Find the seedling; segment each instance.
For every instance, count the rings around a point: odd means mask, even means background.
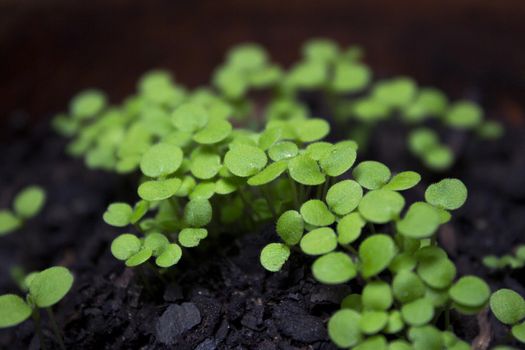
[[[525,245],[519,245],[515,250],[514,255],[506,254],[500,257],[493,255],[489,255],[484,257],[482,261],[485,266],[493,270],[497,270],[502,269],[508,267],[512,269],[521,269],[525,264]]]
[[[511,327],[511,332],[512,336],[521,342],[525,344],[525,322],[523,322],[525,318],[525,300],[517,293],[508,289],[501,289],[492,294],[490,301],[490,307],[493,313],[500,322]]]
[[[73,276],[67,268],[56,266],[39,272],[35,272],[28,275],[25,280],[28,290],[25,300],[19,296],[14,294],[7,294],[0,296],[0,328],[3,328],[15,326],[23,322],[32,316],[34,320],[36,329],[40,339],[41,348],[45,347],[41,331],[40,318],[40,313],[39,309],[46,309],[51,323],[54,334],[61,349],[66,349],[63,340],[52,311],[52,306],[60,301],[70,290],[74,280]]]
[[[46,195],[43,189],[37,186],[29,186],[20,191],[16,196],[13,202],[13,210],[0,210],[0,236],[13,232],[21,228],[26,220],[30,219],[37,215],[42,209],[45,203]]]

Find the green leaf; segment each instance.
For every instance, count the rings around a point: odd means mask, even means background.
[[[332,144],[328,142],[315,142],[310,144],[306,147],[306,151],[305,154],[309,156],[312,159],[318,161],[326,154],[332,149],[333,144]]]
[[[283,132],[281,127],[267,127],[260,135],[258,142],[258,147],[265,151],[266,151],[281,139]]]
[[[368,221],[381,224],[386,223],[398,217],[405,204],[405,200],[398,192],[380,189],[371,191],[365,194],[358,206],[359,213]]]
[[[397,253],[397,249],[393,240],[391,237],[384,234],[376,234],[369,237],[362,242],[359,247],[359,256],[361,263],[361,273],[364,278],[368,278],[377,275],[387,267]]]
[[[186,224],[192,227],[202,227],[207,225],[211,221],[212,217],[212,207],[209,201],[206,199],[199,198],[190,200],[186,205],[184,211],[184,220]]]
[[[201,182],[194,187],[189,196],[190,200],[199,199],[210,199],[215,193],[216,188],[216,184],[213,182]]]
[[[387,342],[384,336],[380,335],[374,335],[376,336],[369,337],[365,340],[352,349],[353,350],[387,350]]]
[[[14,200],[14,209],[18,216],[22,218],[30,218],[34,216],[39,213],[45,203],[46,197],[45,191],[41,187],[37,186],[30,186],[25,188],[19,193],[17,195]]]
[[[460,208],[465,202],[467,198],[467,189],[464,184],[460,180],[452,178],[444,179],[437,183],[430,185],[425,192],[425,200],[431,204],[442,209],[453,210]]]
[[[435,289],[443,289],[449,287],[456,275],[456,268],[453,262],[450,261],[444,253],[444,256],[441,255],[417,256],[419,263],[417,269],[417,273],[426,284]]]
[[[405,326],[402,316],[400,312],[396,310],[390,312],[387,324],[384,330],[384,333],[390,334],[394,334],[400,332]],[[392,350],[390,344],[389,350]]]
[[[387,183],[391,176],[391,172],[387,166],[379,162],[373,161],[363,161],[353,170],[352,174],[356,181],[363,187],[367,189],[372,190],[378,189]]]
[[[332,315],[328,323],[328,333],[331,340],[340,348],[348,348],[353,346],[360,342],[362,338],[361,333],[359,330],[359,324],[361,316],[358,312],[348,309],[339,310]]]
[[[316,141],[324,138],[329,133],[330,129],[330,125],[326,120],[322,119],[314,118],[304,120],[300,120],[293,123],[294,131],[300,141],[306,143]]]
[[[274,144],[269,148],[268,153],[269,157],[275,162],[292,158],[296,156],[299,152],[298,147],[296,144],[290,141],[281,141]]]
[[[218,194],[225,195],[235,192],[237,189],[237,184],[234,180],[226,178],[219,178],[215,183],[215,187],[214,192]],[[249,180],[248,183],[250,183]],[[252,185],[254,184],[249,184]]]
[[[438,211],[432,206],[424,202],[416,202],[411,205],[404,218],[397,222],[396,225],[398,232],[407,237],[418,239],[428,238],[432,236],[440,225],[440,216]]]
[[[368,310],[361,313],[361,318],[359,323],[361,331],[366,334],[371,335],[380,332],[386,325],[388,321],[388,314],[383,311],[376,311]]]
[[[136,203],[132,213],[130,217],[130,222],[133,224],[137,223],[140,219],[142,219],[149,209],[149,202],[142,200],[141,200]]]
[[[371,71],[367,66],[353,62],[338,62],[335,67],[335,71],[332,86],[333,90],[340,93],[346,93],[359,91],[367,86],[371,79]]]
[[[199,150],[192,154],[190,169],[192,175],[196,178],[205,180],[213,178],[219,171],[221,167],[221,160],[220,156],[214,153],[214,151],[207,149],[197,149]]]
[[[426,287],[418,276],[414,272],[406,270],[403,270],[398,273],[395,276],[392,283],[393,292],[396,299],[402,303],[406,303],[411,302],[424,296],[426,291]]]
[[[416,155],[422,156],[426,154],[429,150],[439,145],[440,143],[439,138],[436,132],[430,129],[426,128],[419,128],[410,132],[408,142],[409,150]]]
[[[252,70],[261,67],[265,65],[268,59],[267,54],[264,49],[260,46],[256,44],[252,43],[244,43],[235,47],[229,51],[227,58],[228,63],[233,67],[239,70]]]
[[[385,282],[381,281],[373,281],[368,283],[367,283],[362,292],[362,303],[365,309],[370,310],[377,310],[384,311],[389,309],[392,305],[393,301],[392,290],[389,284]]]
[[[331,252],[316,259],[312,266],[312,272],[315,278],[320,282],[326,284],[337,284],[344,283],[354,278],[357,272],[354,264],[351,259],[347,254],[340,252]]]
[[[341,175],[350,169],[354,163],[356,159],[357,155],[356,151],[351,143],[345,142],[341,142],[332,146],[330,150],[323,155],[319,161],[320,166],[325,174],[332,177],[336,177]]]
[[[300,246],[302,251],[306,254],[313,255],[322,255],[330,252],[334,250],[337,246],[337,237],[333,229],[326,227],[315,229],[309,232],[303,236],[300,242]]]
[[[353,242],[358,239],[361,234],[361,229],[367,224],[358,213],[352,213],[345,216],[338,222],[337,226],[338,242],[344,245],[349,244]]]
[[[304,185],[308,185],[312,186],[321,184],[325,182],[325,176],[320,170],[318,163],[305,154],[302,154],[290,160],[288,166],[289,172],[292,179],[299,183]]]
[[[516,324],[525,318],[525,300],[519,294],[512,290],[508,289],[500,289],[492,294],[490,298],[490,307],[492,312],[499,321],[507,325],[512,325]]]
[[[170,242],[166,236],[160,233],[150,233],[145,237],[144,242],[144,247],[150,249],[151,249],[152,253],[153,256],[157,256],[161,254],[165,248],[169,245]]]
[[[421,181],[421,177],[418,173],[411,171],[407,171],[396,174],[394,177],[393,176],[387,184],[382,187],[382,189],[397,191],[401,191],[409,189],[417,185]]]
[[[149,177],[157,177],[169,175],[177,170],[181,165],[183,158],[183,153],[180,147],[165,143],[158,143],[150,148],[142,157],[140,163],[140,167],[143,174]]]
[[[203,129],[199,131],[193,136],[193,140],[201,144],[207,145],[211,144],[215,144],[224,140],[231,134],[232,130],[232,126],[227,120],[211,120]]]
[[[21,297],[13,294],[7,294],[0,296],[0,328],[5,328],[13,326],[23,322],[31,316],[32,310]]]
[[[172,266],[178,263],[182,256],[182,252],[181,247],[174,243],[170,243],[164,250],[155,260],[156,265],[163,268],[167,268]]]
[[[423,159],[424,163],[428,168],[439,171],[445,170],[449,168],[453,164],[454,160],[454,155],[452,151],[449,147],[441,145],[436,145],[426,151],[423,155]]]
[[[259,186],[267,184],[271,182],[280,176],[288,167],[287,163],[284,161],[279,161],[269,165],[257,174],[249,178],[247,182],[250,186]]]
[[[266,154],[260,149],[254,146],[243,144],[235,144],[226,154],[224,160],[224,164],[232,174],[242,177],[248,177],[254,175],[263,169],[267,162]]]
[[[142,244],[139,238],[132,234],[126,233],[120,235],[112,241],[111,248],[111,252],[116,259],[120,260],[126,260],[138,252],[141,248]]]
[[[449,293],[450,296],[453,301],[463,306],[472,307],[479,307],[484,305],[489,300],[490,294],[490,289],[486,283],[481,279],[474,276],[466,276],[461,278],[450,288]]]
[[[3,235],[12,232],[16,230],[22,226],[22,221],[15,216],[11,211],[5,210],[0,210],[0,235]]]
[[[271,243],[266,245],[261,252],[260,259],[261,265],[267,270],[272,272],[276,272],[280,270],[289,257],[290,251],[289,247],[284,244],[280,243]]]
[[[300,242],[304,231],[304,222],[302,217],[300,213],[294,210],[288,210],[281,215],[277,221],[276,227],[276,231],[281,238],[286,244],[290,245],[294,245]]]
[[[133,255],[125,261],[125,265],[128,267],[134,267],[140,265],[145,262],[153,255],[153,251],[149,248],[143,247],[140,251]]]
[[[483,116],[483,112],[481,108],[476,104],[472,102],[468,101],[460,101],[452,105],[446,115],[445,118],[446,123],[451,126],[460,129],[470,129],[475,127],[479,125],[482,121]]]
[[[414,350],[413,348],[407,341],[403,340],[394,340],[389,343],[388,350]]]
[[[72,115],[76,118],[80,119],[84,119],[89,118],[94,116],[102,111],[106,104],[106,96],[101,92],[97,90],[85,90],[80,93],[73,98],[70,105],[70,110]]]
[[[71,288],[74,278],[67,268],[59,266],[54,266],[39,272],[31,281],[29,285],[29,293],[32,299],[38,307],[42,308],[52,306],[61,300],[68,292]]]
[[[178,239],[180,244],[184,247],[190,248],[198,246],[201,240],[206,238],[209,232],[205,229],[199,228],[184,228],[179,234]]]
[[[301,204],[300,212],[305,222],[312,225],[317,226],[326,226],[330,225],[335,221],[335,217],[328,209],[325,203],[320,200],[313,199]]]
[[[415,96],[417,86],[411,79],[405,78],[395,78],[377,83],[372,92],[374,99],[379,101],[383,104],[392,107],[401,107],[409,104]]]
[[[139,186],[138,191],[138,195],[143,199],[147,201],[158,201],[172,197],[177,191],[181,185],[181,180],[177,178],[172,178],[164,180],[148,181],[144,182]]]
[[[341,304],[341,308],[347,309],[351,309],[356,311],[361,312],[363,308],[362,301],[362,296],[359,294],[349,294],[342,300]]]
[[[363,195],[363,191],[360,185],[356,182],[352,180],[345,180],[332,185],[326,194],[326,201],[331,211],[339,215],[345,215],[353,211],[358,205]]]
[[[335,60],[338,56],[339,50],[337,44],[333,41],[328,39],[320,38],[311,39],[304,44],[302,48],[302,53],[308,60],[320,62],[329,62]]]
[[[402,316],[406,323],[412,326],[422,326],[430,322],[434,316],[434,308],[432,304],[427,298],[421,298],[414,301],[408,303],[402,306],[401,311]]]
[[[133,215],[133,210],[130,205],[126,203],[122,203],[118,202],[119,203],[114,203],[110,204],[106,210],[103,215],[103,220],[108,224],[112,226],[119,227],[124,227],[130,224],[132,213]]]
[[[208,112],[201,105],[194,103],[185,103],[176,108],[172,115],[172,122],[174,126],[178,129],[182,131],[190,132],[194,132],[205,127],[208,122],[209,118]]]
[[[441,332],[433,326],[423,326],[421,327],[413,327],[409,329],[408,336],[409,339],[412,343],[414,350],[443,350],[443,338]]]
[[[445,111],[447,107],[448,101],[446,95],[440,91],[436,89],[432,88],[422,88],[419,92],[417,99],[419,103],[423,106],[425,111],[429,114],[435,116],[442,115]]]
[[[525,322],[518,325],[513,326],[511,330],[511,334],[518,340],[523,343],[525,343]]]

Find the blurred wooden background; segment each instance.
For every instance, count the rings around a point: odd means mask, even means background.
[[[108,91],[113,101],[117,102],[132,91],[139,75],[150,68],[163,67],[172,70],[179,81],[193,86],[207,82],[213,67],[219,63],[225,50],[233,44],[247,40],[259,42],[267,46],[276,60],[286,64],[298,58],[300,43],[313,36],[329,36],[344,44],[358,43],[366,49],[368,63],[382,75],[409,74],[422,83],[440,86],[455,97],[468,95],[482,99],[485,104],[503,103],[515,108],[525,102],[525,0],[361,1],[339,0],[234,0],[178,1],[93,0],[87,1],[57,0],[0,0],[0,123],[17,113],[34,120],[64,109],[70,97],[80,89],[95,86]]]

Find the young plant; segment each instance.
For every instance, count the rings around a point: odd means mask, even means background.
[[[509,289],[501,289],[492,294],[490,301],[490,308],[497,319],[504,324],[511,327],[511,333],[514,338],[523,343],[525,343],[525,300],[517,293]]]
[[[18,193],[14,199],[13,204],[13,210],[0,210],[0,236],[13,232],[21,228],[25,221],[37,215],[41,210],[45,204],[46,196],[45,192],[41,187],[32,185],[25,188]]]
[[[67,268],[56,266],[38,272],[34,272],[26,276],[24,283],[27,287],[28,291],[24,301],[20,296],[13,294],[7,294],[0,296],[0,328],[3,328],[15,326],[23,322],[32,316],[34,320],[36,329],[40,340],[41,347],[44,348],[44,343],[41,330],[40,313],[39,309],[46,309],[57,341],[61,349],[65,349],[62,337],[54,317],[52,310],[52,306],[60,301],[70,290],[74,280],[73,276]]]
[[[482,261],[485,266],[493,270],[497,270],[502,269],[508,267],[512,269],[519,269],[525,266],[525,245],[519,245],[515,250],[514,255],[506,254],[500,257],[493,255],[489,255],[484,257]]]

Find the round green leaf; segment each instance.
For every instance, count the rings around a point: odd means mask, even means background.
[[[226,154],[224,160],[224,164],[231,173],[237,176],[244,177],[248,177],[254,175],[263,169],[267,162],[266,154],[260,149],[254,146],[243,144],[235,144]]]
[[[152,254],[153,256],[157,256],[161,254],[164,249],[169,245],[169,241],[168,238],[164,235],[160,233],[150,233],[145,237],[144,242],[144,247],[152,250]]]
[[[402,303],[407,303],[423,297],[426,291],[426,287],[418,276],[414,272],[407,270],[403,270],[395,275],[392,283],[392,287],[395,298]]]
[[[390,334],[394,334],[400,332],[405,326],[402,316],[400,312],[396,310],[393,310],[389,315],[388,321],[386,326],[384,330],[385,333]],[[391,350],[391,348],[388,349]]]
[[[467,198],[467,189],[464,184],[460,180],[452,178],[444,179],[437,183],[430,185],[425,192],[425,200],[431,204],[442,209],[453,210],[460,208],[465,202]]]
[[[280,243],[271,243],[266,245],[261,252],[260,259],[261,265],[267,270],[272,272],[276,272],[280,270],[289,257],[290,251],[289,247],[284,244]]]
[[[235,181],[227,178],[219,178],[215,183],[215,187],[214,192],[218,194],[224,195],[232,193],[236,191],[237,189],[237,185]]]
[[[231,134],[232,130],[232,125],[228,121],[219,119],[210,121],[203,129],[199,131],[193,136],[193,140],[198,143],[206,145],[211,144],[215,144],[224,140]]]
[[[311,39],[304,44],[302,48],[302,53],[307,60],[322,62],[327,62],[335,60],[337,58],[339,51],[337,44],[333,41],[328,39],[320,38],[314,38],[316,39]]]
[[[310,144],[306,147],[306,151],[305,153],[312,159],[318,161],[326,154],[330,151],[333,145],[334,144],[332,144],[328,142],[324,142],[320,141],[322,142],[315,142]]]
[[[417,89],[416,85],[411,79],[405,78],[396,78],[385,81],[382,81],[376,84],[373,91],[373,96],[375,100],[381,101],[382,104],[392,107],[401,107],[409,104],[413,99]]]
[[[298,146],[294,142],[288,141],[282,141],[277,143],[276,143],[269,148],[268,152],[269,158],[276,162],[282,160],[289,159],[295,157],[298,153]]]
[[[349,244],[355,241],[361,234],[362,229],[366,223],[358,213],[352,213],[345,216],[338,222],[337,226],[338,242],[344,245]]]
[[[368,283],[363,289],[362,294],[362,303],[365,309],[372,310],[382,310],[380,311],[388,310],[391,306],[393,302],[392,290],[389,284],[385,282],[381,281],[373,281]]]
[[[350,257],[346,254],[341,252],[331,252],[316,259],[312,266],[312,272],[315,278],[322,283],[327,284],[338,284],[347,282],[356,276],[356,268]]]
[[[354,350],[387,350],[387,342],[384,336],[380,335],[374,335],[376,336],[369,337],[363,341],[353,348],[351,349]]]
[[[309,232],[303,236],[300,242],[300,246],[302,251],[306,254],[313,255],[322,255],[330,252],[334,250],[337,246],[337,237],[334,231],[330,228],[326,227],[315,229]]]
[[[118,227],[122,227],[126,226],[130,224],[130,220],[133,213],[133,210],[129,204],[125,203],[113,203],[108,206],[107,210],[103,213],[103,220],[108,224],[112,226]]]
[[[326,120],[322,119],[314,118],[309,119],[297,121],[293,125],[295,133],[300,141],[306,143],[316,141],[322,139],[329,133],[330,129],[330,125]]]
[[[219,171],[221,167],[221,157],[210,150],[200,150],[193,155],[191,161],[190,170],[192,174],[196,178],[205,180],[213,178]]]
[[[325,176],[320,170],[319,166],[317,162],[306,155],[302,154],[290,160],[288,166],[289,172],[292,179],[299,183],[306,185],[317,185],[321,184],[325,182]]]
[[[197,198],[189,201],[186,205],[184,211],[184,220],[186,224],[192,227],[202,227],[206,225],[211,221],[212,217],[212,207],[210,203],[207,199]]]
[[[21,227],[22,223],[23,222],[9,211],[7,210],[0,210],[0,235],[3,235],[14,231]]]
[[[439,171],[445,170],[449,168],[453,164],[454,160],[454,155],[452,151],[449,147],[441,145],[436,145],[426,151],[423,155],[423,159],[424,163],[428,168]]]
[[[456,128],[461,129],[468,129],[473,128],[479,125],[482,121],[483,116],[483,112],[481,108],[476,104],[469,101],[460,101],[451,106],[445,117],[447,124]]]
[[[313,199],[301,204],[300,212],[305,222],[312,225],[317,226],[326,226],[330,225],[335,221],[335,217],[328,209],[325,203],[320,200]]]
[[[1,296],[0,297],[0,328],[5,328],[17,325],[17,324],[21,323],[31,316],[32,310],[30,306],[20,297],[16,295],[12,294],[6,294]]]
[[[139,238],[132,234],[127,233],[120,235],[112,241],[111,247],[111,251],[114,257],[120,260],[126,260],[139,251],[142,245],[142,244]]]
[[[422,156],[428,152],[431,149],[439,145],[440,143],[439,138],[436,132],[430,129],[426,128],[419,128],[410,132],[408,142],[408,146],[411,152],[417,155]]]
[[[438,211],[432,206],[424,202],[416,202],[411,205],[404,218],[396,223],[397,230],[404,236],[416,239],[421,239],[431,237],[440,225],[440,216]]]
[[[163,268],[167,268],[172,266],[178,263],[182,256],[182,250],[178,244],[174,243],[170,243],[164,250],[155,260],[156,265]]]
[[[207,199],[211,198],[214,194],[216,189],[216,183],[212,182],[202,182],[198,184],[192,189],[192,190],[189,196],[190,200],[197,199]]]
[[[426,284],[435,289],[443,289],[449,286],[455,278],[456,272],[456,268],[453,262],[452,262],[446,257],[432,257],[421,260],[417,268],[417,273]]]
[[[418,173],[411,171],[406,171],[397,174],[385,185],[381,188],[396,191],[402,191],[411,188],[417,185],[421,181],[421,177]]]
[[[360,214],[368,221],[381,224],[386,223],[398,217],[405,203],[404,198],[398,192],[380,189],[367,192],[360,202],[358,208]]]
[[[41,187],[37,186],[29,186],[24,189],[19,193],[17,195],[14,200],[14,209],[18,216],[22,218],[30,218],[36,215],[42,208],[45,202],[46,196],[45,191]]]
[[[387,166],[379,162],[375,161],[363,161],[353,170],[352,174],[356,181],[363,187],[370,190],[380,189],[383,185],[387,183],[391,176],[391,172]]]
[[[388,321],[388,314],[383,311],[373,311],[365,311],[361,314],[361,318],[359,323],[360,329],[362,332],[369,335],[377,333],[383,329],[386,325]]]
[[[206,126],[208,122],[209,118],[208,112],[201,105],[193,103],[186,103],[181,105],[173,112],[172,117],[172,122],[174,126],[178,129],[182,131],[190,132],[194,132]]]
[[[490,306],[491,310],[498,320],[503,323],[508,325],[512,325],[516,324],[525,318],[525,301],[519,294],[512,290],[508,289],[500,289],[492,294],[490,298]]]
[[[259,138],[258,143],[259,148],[266,151],[267,150],[277,142],[280,140],[283,132],[281,127],[272,127],[265,129],[261,134]]]
[[[362,296],[359,294],[349,294],[342,300],[341,304],[341,308],[347,309],[351,309],[356,311],[361,312],[363,307],[362,304]]]
[[[190,248],[198,246],[201,240],[207,237],[208,233],[207,229],[197,228],[184,228],[179,234],[178,239],[180,244],[184,247]]]
[[[414,350],[439,350],[443,349],[443,337],[441,332],[433,326],[424,326],[420,327],[413,327],[409,329],[408,336],[409,339],[412,343]]]
[[[276,227],[276,231],[281,238],[286,244],[290,245],[294,245],[300,242],[304,231],[304,222],[302,217],[300,213],[294,210],[288,210],[281,215],[277,221]]]
[[[29,285],[29,293],[37,306],[41,308],[52,306],[61,300],[68,292],[70,290],[73,283],[73,276],[67,268],[58,266],[56,266],[44,270],[38,273],[31,281]]]
[[[484,305],[489,300],[490,294],[490,289],[484,281],[478,277],[472,276],[466,276],[461,278],[450,288],[449,293],[452,300],[458,304],[469,307],[479,307]]]
[[[138,191],[138,195],[143,199],[147,201],[158,201],[169,198],[175,194],[181,185],[181,180],[177,178],[171,178],[171,179],[152,181],[148,181],[144,182],[139,186]]]
[[[331,340],[339,347],[344,348],[348,348],[353,346],[360,342],[362,338],[359,328],[359,324],[361,316],[358,312],[348,309],[339,310],[332,315],[328,323],[328,333]]]
[[[397,249],[393,240],[391,237],[384,234],[376,234],[369,237],[362,242],[359,247],[359,256],[361,263],[361,273],[364,278],[368,278],[377,275],[387,267],[397,253]]]
[[[287,163],[284,161],[279,161],[269,165],[257,174],[249,178],[247,182],[250,186],[259,186],[264,185],[271,182],[280,176],[288,167]]]
[[[153,254],[153,253],[152,249],[143,247],[139,252],[138,252],[125,261],[125,265],[128,267],[134,267],[140,265],[148,260]]]
[[[412,346],[407,342],[403,340],[395,340],[391,342],[390,341],[388,348],[388,350],[414,350]]]
[[[79,119],[84,119],[89,118],[94,116],[102,111],[106,104],[106,96],[101,92],[97,90],[85,90],[74,97],[71,102],[70,107],[71,114],[75,117]]]
[[[363,195],[363,191],[360,185],[356,182],[352,180],[345,180],[332,185],[326,194],[326,201],[331,211],[341,216],[349,213],[357,207]]]
[[[358,91],[366,87],[371,78],[371,71],[367,66],[353,62],[339,62],[335,67],[334,79],[332,83],[332,87],[336,92],[345,93]]]
[[[332,177],[336,177],[341,175],[350,169],[356,160],[357,154],[352,144],[345,142],[341,142],[332,146],[330,150],[323,155],[319,161],[319,163],[324,173]]]
[[[523,343],[525,343],[525,322],[518,325],[513,326],[511,330],[511,334],[518,340]]]
[[[177,170],[181,165],[183,158],[182,150],[177,146],[165,143],[158,143],[150,148],[142,157],[140,164],[140,168],[144,175],[151,177],[157,177],[169,175]]]
[[[402,306],[401,311],[402,316],[406,323],[412,326],[422,326],[430,322],[434,316],[434,308],[432,304],[427,298],[421,298],[406,304]]]

